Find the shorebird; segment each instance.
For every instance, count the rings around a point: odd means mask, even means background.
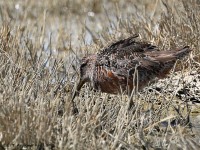
[[[136,41],[136,37],[139,35],[134,35],[126,39],[120,40],[110,45],[99,52],[99,53],[86,56],[82,58],[80,65],[79,71],[80,75],[80,79],[78,83],[72,98],[73,107],[75,107],[74,99],[78,94],[82,87],[86,82],[90,82],[92,86],[95,90],[100,91],[106,93],[115,94],[124,93],[130,95],[134,89],[141,90],[152,81],[156,78],[165,78],[172,68],[177,60],[184,58],[184,56],[188,55],[191,50],[188,45],[184,47],[178,48],[173,50],[161,51],[155,46],[146,42]]]

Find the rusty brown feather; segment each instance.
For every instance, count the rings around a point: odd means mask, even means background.
[[[169,72],[173,67],[178,58],[180,59],[187,55],[192,50],[187,46],[173,50],[161,51],[155,46],[145,42],[137,41],[134,39],[139,36],[137,34],[126,39],[118,41],[105,48],[98,53],[93,55],[86,56],[81,60],[80,71],[80,79],[77,86],[72,98],[72,102],[79,92],[81,88],[86,82],[90,82],[95,90],[103,92],[113,94],[123,93],[130,94],[136,85],[138,85],[138,90],[140,90],[157,77],[158,78],[164,78]]]

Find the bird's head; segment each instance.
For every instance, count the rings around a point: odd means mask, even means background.
[[[83,85],[87,82],[91,82],[93,77],[93,72],[95,68],[95,66],[96,56],[94,55],[90,55],[86,57],[83,57],[81,61],[80,60],[79,76],[80,76],[79,79],[77,86],[72,98],[73,99],[77,96],[79,92]]]

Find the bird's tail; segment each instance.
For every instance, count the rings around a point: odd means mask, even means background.
[[[177,59],[181,59],[188,55],[192,50],[188,47],[190,46],[186,46],[182,48],[180,48],[177,50],[176,50],[174,55]]]
[[[162,68],[160,71],[160,72],[158,76],[159,78],[163,78],[167,76],[165,75],[168,74],[173,67],[175,63],[178,59],[182,59],[186,56],[191,52],[191,48],[190,50],[189,46],[184,46],[186,47],[179,48],[175,50],[162,51],[156,52],[158,54],[154,54],[154,59],[159,62],[164,66],[160,67]]]
[[[188,55],[191,51],[192,50],[188,47],[190,46],[184,46],[186,47],[179,48],[175,50],[162,51],[158,51],[156,52],[152,55],[155,60],[162,62],[176,61],[177,59],[181,59]]]

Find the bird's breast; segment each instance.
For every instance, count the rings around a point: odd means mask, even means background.
[[[117,94],[120,93],[125,90],[127,82],[125,81],[127,81],[126,77],[116,75],[112,70],[108,68],[104,68],[103,66],[99,66],[95,69],[97,70],[95,75],[93,75],[97,78],[94,78],[94,88],[101,91],[101,92],[113,94]]]

